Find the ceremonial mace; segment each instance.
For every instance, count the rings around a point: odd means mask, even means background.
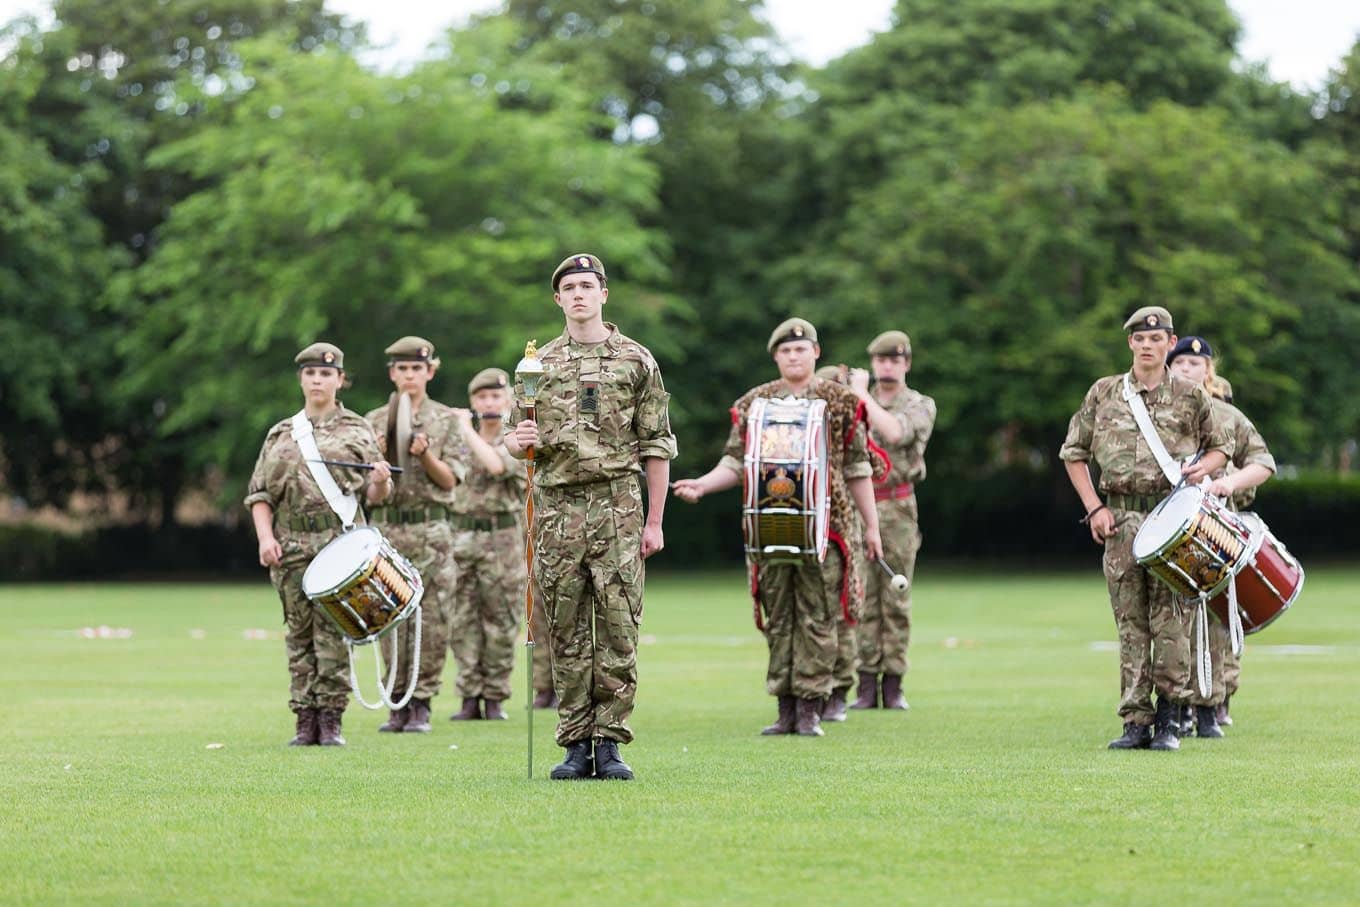
[[[533,532],[534,511],[533,492],[535,461],[533,445],[525,449],[527,477],[525,510],[526,562],[525,610],[526,618],[526,707],[528,715],[527,760],[527,776],[532,781],[533,751],[533,653],[535,642],[532,625],[533,603],[533,561],[534,555]],[[536,398],[545,370],[537,355],[535,340],[526,343],[524,356],[515,368],[516,378],[522,389],[521,403],[526,419],[536,422]]]

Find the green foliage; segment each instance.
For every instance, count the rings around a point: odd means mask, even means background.
[[[1137,306],[1153,302],[1169,306],[1183,332],[1202,333],[1226,351],[1220,369],[1247,376],[1252,386],[1241,398],[1274,446],[1290,457],[1329,437],[1329,426],[1310,421],[1299,375],[1297,337],[1355,283],[1338,246],[1326,185],[1315,170],[1280,146],[1240,134],[1220,111],[1159,103],[1142,112],[1128,107],[1116,92],[987,112],[971,109],[934,119],[935,128],[896,136],[903,148],[881,181],[858,192],[840,216],[824,219],[812,244],[782,268],[793,296],[811,284],[833,289],[803,306],[833,336],[869,337],[882,327],[905,325],[919,348],[914,381],[937,398],[941,415],[931,453],[947,469],[1054,456],[1068,418],[1093,377],[1127,367],[1120,323]]]
[[[394,336],[416,332],[434,339],[448,367],[468,375],[493,361],[513,366],[529,336],[545,340],[562,330],[546,281],[552,263],[576,247],[610,249],[611,277],[625,286],[612,304],[628,307],[628,331],[643,337],[660,318],[666,298],[647,289],[646,275],[660,273],[661,237],[638,226],[638,214],[653,207],[655,176],[636,151],[589,138],[599,118],[546,68],[498,62],[500,33],[473,31],[452,61],[432,62],[399,79],[362,70],[348,55],[326,51],[301,56],[269,41],[241,47],[250,89],[201,100],[208,124],[153,156],[151,165],[185,174],[205,187],[176,206],[147,265],[114,284],[118,305],[134,328],[121,345],[132,366],[119,387],[124,393],[164,400],[163,434],[193,433],[192,467],[219,465],[236,477],[247,473],[264,430],[297,405],[292,353],[319,337],[341,344],[359,384],[349,403],[374,404],[388,393],[381,350]]]

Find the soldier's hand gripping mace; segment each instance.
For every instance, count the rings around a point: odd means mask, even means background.
[[[525,513],[526,551],[525,623],[526,631],[526,660],[527,758],[527,777],[532,781],[534,692],[533,683],[533,651],[536,644],[532,626],[534,599],[533,561],[534,557],[533,531],[534,513],[533,492],[535,461],[533,445],[525,450],[527,479]],[[537,356],[535,340],[530,340],[526,345],[524,356],[517,365],[515,372],[516,378],[522,389],[521,404],[527,419],[536,422],[536,398],[545,369]]]
[[[879,567],[889,576],[892,588],[897,591],[904,591],[908,588],[909,582],[906,576],[893,570],[884,557],[879,557],[876,562]]]

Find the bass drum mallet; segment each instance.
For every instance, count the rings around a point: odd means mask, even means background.
[[[906,591],[909,585],[909,581],[906,576],[896,571],[887,563],[886,559],[879,557],[876,562],[879,567],[890,577],[890,583],[893,589],[900,592]]]

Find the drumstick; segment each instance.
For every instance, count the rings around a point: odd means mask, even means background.
[[[891,584],[892,588],[898,591],[904,591],[908,588],[909,582],[905,575],[899,573],[892,569],[884,557],[879,557],[876,562],[879,567],[891,578]]]
[[[309,462],[316,462],[326,465],[347,468],[365,470],[374,470],[376,465],[372,464],[321,459],[309,459]],[[404,470],[400,467],[388,465],[390,470],[394,474],[401,474]]]

